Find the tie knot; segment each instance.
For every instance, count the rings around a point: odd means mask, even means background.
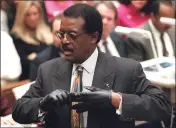
[[[77,65],[77,70],[78,74],[82,74],[83,70],[83,68],[80,64],[78,67]]]

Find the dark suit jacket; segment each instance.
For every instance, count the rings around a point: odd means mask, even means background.
[[[141,120],[154,121],[163,120],[169,117],[171,112],[170,103],[168,99],[161,90],[151,84],[146,78],[143,72],[141,65],[135,61],[128,59],[109,56],[103,53],[99,53],[94,75],[92,86],[104,89],[111,90],[115,92],[121,92],[122,96],[122,115],[120,116],[116,114],[116,108],[108,109],[100,109],[88,112],[88,128],[134,128],[134,120]],[[14,120],[20,123],[31,123],[37,121],[39,102],[41,98],[50,93],[54,90],[58,89],[62,89],[70,91],[72,64],[63,58],[59,58],[48,61],[41,65],[38,72],[38,76],[35,83],[30,86],[30,88],[22,98],[17,101],[13,108],[12,116]],[[57,112],[52,112],[47,114],[46,121],[46,127],[53,128],[51,127],[64,128],[70,128],[71,116],[71,110],[69,106],[65,106],[61,108],[57,108]],[[107,88],[107,82],[110,85]]]
[[[126,57],[126,51],[124,39],[116,32],[114,30],[110,35],[110,36],[116,47],[116,48],[120,55],[120,57]]]
[[[52,45],[43,51],[37,54],[37,57],[34,59],[30,65],[30,75],[29,77],[31,81],[34,81],[36,78],[38,69],[40,65],[41,64],[47,61],[55,58],[60,57],[60,50],[53,45]]]
[[[128,58],[131,58],[138,61],[143,61],[155,58],[154,52],[156,52],[157,53],[156,46],[157,41],[156,43],[154,36],[155,38],[155,33],[153,33],[149,25],[149,22],[147,22],[143,24],[140,28],[148,31],[151,32],[152,38],[154,45],[153,49],[155,50],[152,50],[151,42],[148,36],[143,35],[142,33],[138,33],[138,34],[133,32],[128,35],[128,37],[125,42],[126,43],[127,55]],[[173,27],[171,28],[167,31],[167,32],[170,37],[172,45],[175,51],[175,28]],[[157,54],[156,55],[157,58]]]

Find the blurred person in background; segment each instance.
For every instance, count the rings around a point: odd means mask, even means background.
[[[151,15],[151,19],[147,22],[143,24],[140,28],[151,32],[153,40],[158,57],[166,56],[168,57],[172,57],[174,56],[175,40],[175,26],[173,26],[168,23],[169,24],[160,22],[161,17],[170,18],[175,18],[175,12],[171,1],[169,0],[167,1],[156,1],[153,5],[152,11],[153,9],[153,11]]]
[[[1,86],[4,86],[12,82],[17,81],[21,73],[21,67],[20,58],[17,52],[12,39],[8,33],[4,31],[1,31]]]
[[[117,26],[120,26],[133,28],[138,27],[145,22],[150,18],[151,8],[152,2],[156,0],[119,0],[121,3],[118,9],[117,8],[118,13]]]
[[[74,4],[82,3],[87,4],[91,6],[94,6],[95,2],[94,0],[74,0],[74,2],[73,0]]]
[[[126,56],[124,42],[122,38],[114,31],[115,25],[115,23],[118,18],[115,6],[113,4],[111,1],[103,1],[95,4],[95,8],[98,10],[102,17],[103,27],[103,29],[102,38],[98,44],[98,49],[102,52],[104,52],[114,56],[120,57],[124,57]]]
[[[51,45],[51,46],[47,48],[43,51],[37,54],[37,56],[33,61],[33,63],[31,63],[30,68],[30,80],[33,81],[36,79],[38,69],[40,65],[41,64],[51,59],[56,58],[61,56],[60,45],[61,42],[60,41],[57,37],[56,34],[56,32],[60,30],[61,14],[60,14],[56,16],[55,16],[53,20],[51,21],[51,25],[50,25],[53,37],[53,45]]]
[[[19,1],[18,3],[16,15],[14,25],[12,29],[11,34],[12,37],[18,53],[20,57],[22,66],[22,73],[20,77],[20,80],[28,79],[29,77],[29,66],[31,62],[37,55],[37,53],[42,51],[49,46],[47,45],[50,44],[53,42],[52,34],[50,30],[49,26],[47,26],[44,20],[44,18],[43,9],[42,9],[39,1]]]
[[[75,3],[71,0],[65,1],[52,1],[46,0],[48,1],[45,0],[44,3],[45,7],[49,22],[51,22],[53,18],[57,15],[62,13],[66,8],[74,4]]]
[[[156,57],[164,57],[162,56],[169,57],[174,57],[175,55],[175,26],[172,26],[168,24],[164,23],[163,24],[160,20],[161,17],[172,18],[174,18],[175,14],[175,12],[171,2],[169,1],[158,1],[154,3],[153,2],[153,7],[152,11],[151,18],[148,22],[144,23],[143,25],[138,28],[140,28],[148,31],[151,32],[152,38],[154,45],[153,47],[154,51],[153,53],[152,47],[150,48],[149,49],[148,42],[149,44],[148,40],[143,40],[143,45],[137,45],[134,40],[130,39],[130,42],[125,42],[127,43],[126,48],[127,46],[127,51],[128,57],[139,61],[143,61],[154,58],[154,52],[156,52]],[[151,54],[151,57],[146,57],[147,54]]]

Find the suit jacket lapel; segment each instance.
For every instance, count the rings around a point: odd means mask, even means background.
[[[112,90],[114,83],[115,78],[115,74],[111,71],[109,66],[107,65],[108,61],[106,55],[103,53],[99,52],[98,58],[95,70],[93,79],[92,86],[99,88],[108,90]],[[95,115],[94,112],[89,112],[88,116],[87,125],[88,128],[97,127],[102,127],[98,125],[100,124],[95,121],[96,120],[100,117],[96,117],[99,115]]]
[[[62,60],[60,66],[59,64],[55,73],[53,73],[52,81],[52,85],[54,89],[61,89],[65,90],[70,91],[71,81],[72,65],[71,63],[63,59],[63,62]]]
[[[99,88],[110,90],[113,88],[114,78],[115,80],[115,74],[110,71],[108,66],[107,65],[107,59],[105,55],[103,53],[99,52],[98,58],[96,66],[94,75],[93,79],[92,86]]]

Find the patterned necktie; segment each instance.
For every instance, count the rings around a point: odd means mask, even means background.
[[[74,82],[73,85],[72,90],[70,91],[75,92],[77,93],[78,92],[82,92],[82,79],[83,67],[79,66],[76,68],[77,73],[77,77],[76,77]],[[76,110],[72,110],[72,128],[79,128],[83,127],[83,118],[82,114],[77,113]],[[72,105],[77,104],[77,102],[73,102]]]
[[[164,36],[164,33],[161,33],[160,38],[162,43],[163,51],[163,56],[168,56],[168,53],[166,48],[166,44],[165,44],[163,36]]]

